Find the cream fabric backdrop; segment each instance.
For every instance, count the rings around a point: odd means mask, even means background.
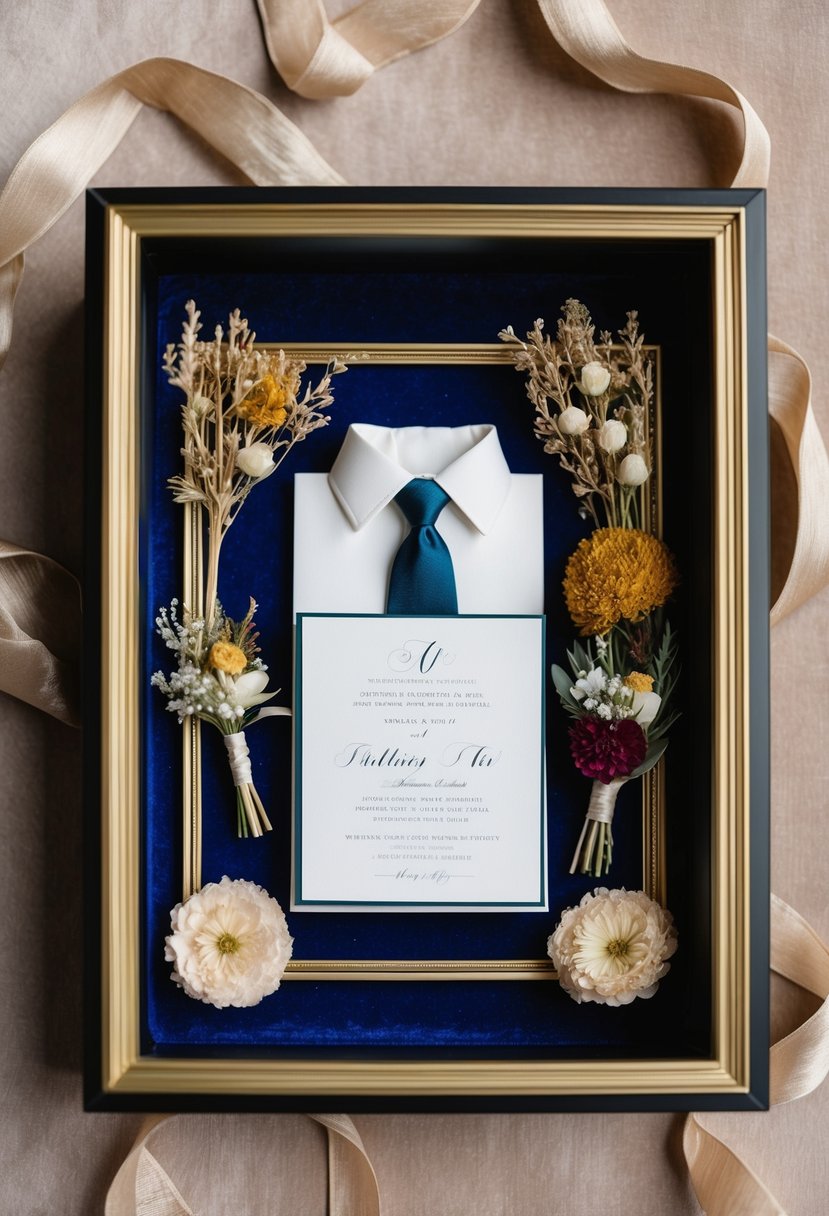
[[[32,139],[81,93],[137,59],[173,55],[231,76],[268,95],[306,132],[329,162],[353,184],[707,185],[726,180],[737,163],[736,115],[706,103],[616,94],[583,71],[552,43],[532,0],[486,0],[465,27],[443,42],[386,68],[353,97],[327,102],[304,101],[284,88],[267,60],[253,0],[191,0],[186,7],[152,0],[130,5],[124,0],[30,0],[4,12],[0,56],[0,182]],[[6,797],[0,896],[3,928],[0,1006],[4,1011],[0,1208],[9,1215],[94,1213],[139,1124],[137,1116],[80,1114],[81,950],[79,735],[25,705],[7,698],[0,700]],[[817,418],[829,434],[829,357],[823,332],[829,294],[825,226],[829,165],[823,155],[829,15],[819,0],[690,0],[672,7],[652,0],[609,0],[627,40],[642,54],[693,64],[724,77],[748,97],[770,130],[774,155],[769,202],[770,330],[795,345],[812,367]],[[389,1214],[479,1214],[697,1213],[681,1162],[678,1118],[671,1116],[440,1116],[357,1117]],[[30,253],[18,303],[11,355],[0,377],[0,534],[81,571],[83,208],[78,204]],[[773,638],[773,888],[827,937],[827,737],[829,596],[825,593],[776,628]],[[158,1134],[152,1148],[198,1216],[244,1211],[314,1216],[325,1209],[324,1132],[299,1117],[191,1117],[176,1121]],[[743,1153],[792,1216],[819,1216],[829,1205],[829,1086],[769,1115],[717,1115],[706,1124]],[[96,180],[103,185],[234,184],[234,173],[165,115],[145,111]],[[810,998],[776,985],[774,1034],[788,1029],[815,1007]]]

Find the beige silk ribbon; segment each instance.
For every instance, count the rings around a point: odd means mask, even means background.
[[[807,1021],[772,1046],[770,1052],[770,1096],[772,1105],[788,1102],[812,1092],[829,1074],[829,950],[812,928],[794,909],[772,893],[771,900],[771,966],[774,971],[822,998],[822,1004]],[[765,1185],[737,1155],[703,1126],[704,1115],[689,1114],[683,1130],[683,1147],[689,1171],[699,1202],[708,1216],[785,1216],[784,1210]]]
[[[299,131],[265,98],[242,85],[178,61],[157,59],[128,68],[83,97],[29,148],[13,172],[0,199],[0,366],[9,347],[14,299],[23,272],[23,250],[59,218],[123,136],[143,103],[172,111],[258,184],[340,184],[342,180]],[[270,57],[290,87],[310,98],[352,94],[377,68],[449,34],[471,15],[478,4],[463,0],[367,0],[332,23],[319,0],[258,0]],[[744,120],[744,145],[734,186],[766,186],[770,144],[763,124],[744,97],[724,81],[696,69],[645,59],[629,48],[602,0],[537,0],[553,36],[572,57],[605,82],[624,91],[661,92],[711,98],[739,108]],[[808,369],[791,347],[770,338],[770,413],[781,430],[797,482],[798,532],[786,583],[772,610],[772,623],[780,620],[829,581],[829,532],[822,509],[829,491],[829,465],[811,409]],[[0,646],[21,646],[14,680],[0,673],[0,686],[67,721],[72,720],[58,649],[50,649],[49,629],[75,595],[64,588],[50,598],[49,622],[33,606],[54,569],[49,561],[6,544],[0,552],[0,591],[5,590],[8,613],[0,619]],[[692,1179],[709,1216],[750,1212],[758,1216],[782,1211],[771,1195],[735,1155],[689,1115],[685,1132],[685,1148]],[[826,1002],[814,1017],[772,1049],[773,1100],[785,1101],[811,1090],[825,1075],[829,1053],[829,1017]],[[827,951],[813,932],[788,906],[772,897],[772,966],[825,997],[829,991]],[[141,1209],[143,1216],[189,1211],[142,1143],[129,1158],[146,1194],[155,1187],[167,1205]],[[371,1189],[364,1174],[346,1213],[379,1211],[362,1199]],[[347,1117],[330,1116],[343,1124],[327,1130],[365,1155],[356,1132],[343,1140]],[[351,1177],[335,1152],[333,1176]]]
[[[147,1118],[140,1128],[133,1147],[112,1181],[105,1203],[105,1216],[194,1216],[193,1212],[167,1173],[146,1145],[157,1129],[171,1117],[154,1115]],[[308,1118],[326,1128],[328,1147],[328,1216],[380,1216],[379,1190],[375,1173],[358,1131],[349,1116],[338,1114],[308,1115]]]
[[[333,21],[329,19],[321,0],[257,0],[269,56],[284,82],[294,91],[307,98],[321,99],[354,94],[377,68],[442,39],[462,25],[478,6],[480,0],[365,0]]]
[[[0,540],[0,689],[55,716],[70,725],[80,725],[77,710],[77,658],[79,653],[81,628],[79,587],[73,576],[53,560]]]
[[[721,79],[701,70],[644,58],[634,51],[625,40],[603,0],[538,0],[542,14],[554,38],[565,51],[585,68],[609,85],[622,91],[676,94],[712,99],[730,104],[741,111],[744,124],[744,141],[740,164],[730,184],[734,187],[767,187],[770,162],[770,141],[767,130],[750,104],[738,91]]]

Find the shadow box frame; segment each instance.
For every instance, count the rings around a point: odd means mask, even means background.
[[[366,189],[97,189],[87,199],[87,354],[88,360],[85,666],[86,939],[85,1104],[91,1110],[485,1111],[763,1109],[768,1106],[769,678],[768,645],[768,431],[766,393],[765,196],[760,190]],[[689,840],[691,898],[706,933],[700,989],[705,991],[706,1046],[689,1053],[668,1039],[656,1055],[602,1048],[601,1042],[552,1051],[356,1047],[294,1051],[256,1045],[155,1050],[145,1031],[142,956],[142,876],[154,861],[144,833],[142,686],[141,539],[147,516],[141,469],[152,390],[148,266],[161,249],[178,265],[240,239],[266,254],[275,237],[359,250],[380,239],[391,252],[451,243],[467,255],[509,257],[518,247],[587,252],[589,263],[655,250],[646,275],[666,274],[689,251],[706,267],[708,347],[698,375],[711,413],[693,452],[694,470],[667,461],[662,480],[685,478],[686,512],[698,512],[707,562],[703,619],[710,652],[683,659],[699,699],[709,698],[704,785],[711,798]],[[665,897],[666,835],[662,766],[646,787],[643,888]],[[200,823],[185,811],[181,828],[184,895],[200,885]],[[202,768],[197,737],[187,737],[182,758],[184,801],[197,796]],[[444,983],[495,983],[470,963],[427,978]],[[190,572],[198,569],[199,526],[191,511],[183,538]],[[554,978],[548,963],[516,963],[518,983]],[[614,315],[636,305],[627,286]],[[405,967],[390,979],[413,982]],[[315,968],[301,979],[326,980]],[[689,412],[688,435],[699,427]]]

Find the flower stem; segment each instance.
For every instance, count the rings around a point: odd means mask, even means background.
[[[220,521],[216,512],[210,512],[208,526],[208,554],[204,608],[205,626],[205,631],[208,635],[215,615],[218,590],[219,559],[223,537]]]

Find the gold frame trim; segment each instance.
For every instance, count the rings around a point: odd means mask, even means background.
[[[105,242],[103,403],[101,717],[101,915],[102,1089],[112,1094],[345,1095],[404,1098],[422,1096],[529,1096],[685,1093],[735,1095],[749,1091],[749,1014],[748,583],[746,317],[744,208],[737,205],[714,208],[690,206],[419,204],[260,204],[152,206],[107,206]],[[154,1058],[141,1054],[139,1016],[139,875],[138,572],[138,333],[141,241],[152,236],[284,235],[491,235],[503,238],[692,239],[709,243],[713,269],[715,433],[712,646],[714,725],[712,800],[712,921],[713,1057],[707,1060],[325,1061]],[[197,767],[199,739],[188,745],[189,763]]]
[[[395,981],[400,979],[437,980],[446,978],[524,980],[528,978],[558,978],[547,959],[517,966],[509,959],[467,961],[459,964],[449,960],[315,960],[312,966],[293,958],[287,965],[284,979],[347,980]],[[283,343],[280,349],[309,364],[325,364],[335,356],[355,351],[361,364],[475,365],[512,366],[511,350],[501,343],[395,344],[350,342],[342,343]],[[202,881],[201,724],[192,718],[183,724],[183,900],[200,888]],[[643,851],[642,862],[642,888],[652,897],[666,905],[664,775],[662,760],[642,782]],[[655,356],[656,379],[654,396],[644,428],[654,442],[654,469],[643,506],[643,527],[662,536],[661,457],[661,351],[651,344],[645,348]],[[185,504],[183,578],[187,603],[192,603],[198,613],[203,610],[203,539],[200,510],[192,504]],[[257,343],[263,349],[276,349],[275,344]]]

